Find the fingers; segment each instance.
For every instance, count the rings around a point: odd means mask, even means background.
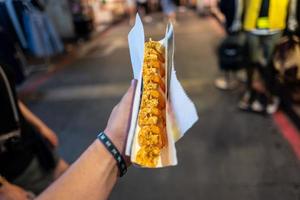
[[[130,125],[131,114],[130,112],[132,109],[133,105],[133,101],[136,87],[137,82],[138,81],[134,79],[131,81],[131,85],[127,92],[124,96],[121,102],[120,103],[121,107],[123,108],[125,112],[124,111],[125,116],[127,116],[128,117],[127,122],[126,129],[126,133],[128,133]],[[125,105],[123,104],[124,102],[125,104]],[[122,106],[123,105],[125,106]]]
[[[131,85],[128,90],[122,98],[120,102],[115,106],[114,107],[111,113],[110,117],[108,121],[108,124],[110,124],[110,122],[114,120],[117,115],[126,116],[128,116],[128,114],[132,108],[133,101],[135,88],[136,88],[136,80],[132,80]]]
[[[123,97],[120,103],[121,108],[123,105],[124,107],[124,104],[128,106],[129,104],[131,108],[131,106],[133,102],[135,89],[136,87],[137,80],[134,79],[131,81],[131,85],[124,96]]]

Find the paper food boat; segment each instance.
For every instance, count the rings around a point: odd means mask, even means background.
[[[189,99],[177,78],[174,66],[174,36],[173,27],[170,22],[167,27],[165,37],[160,42],[165,48],[165,60],[166,78],[165,82],[166,88],[166,124],[167,144],[161,151],[157,166],[155,168],[177,165],[177,157],[175,144],[198,119],[197,111],[192,101]],[[134,76],[134,78],[138,80],[132,110],[132,117],[129,130],[126,148],[126,155],[130,157],[132,163],[136,165],[136,157],[137,153],[140,148],[138,141],[138,137],[139,127],[137,122],[141,101],[143,78],[142,74],[144,57],[144,50],[145,38],[143,25],[139,16],[137,14],[135,24],[128,36],[129,47]],[[137,165],[143,167],[143,166]]]

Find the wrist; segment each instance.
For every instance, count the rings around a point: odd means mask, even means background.
[[[111,154],[99,140],[96,140],[93,145],[95,153],[95,154],[99,155],[103,155],[102,156],[98,158],[100,159],[101,163],[102,164],[106,165],[107,170],[111,172],[112,173],[118,174],[118,171],[117,162]]]
[[[116,145],[116,143],[111,140],[112,139],[108,137],[105,132],[101,132],[97,137],[100,142],[105,148],[110,155],[115,159],[117,167],[118,167],[119,171],[119,176],[122,177],[127,171],[127,166],[126,161]]]
[[[106,128],[104,131],[104,132],[107,136],[113,143],[121,154],[123,154],[124,147],[123,143],[124,145],[124,141],[121,139],[115,136],[117,134],[114,134],[112,130],[111,132],[110,130]]]
[[[101,142],[98,140],[95,141],[94,149],[98,155],[104,155],[105,159],[106,157],[107,163],[109,163],[111,165],[116,166],[116,160],[114,158]]]

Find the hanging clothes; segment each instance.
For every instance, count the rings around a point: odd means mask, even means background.
[[[62,43],[53,26],[49,18],[43,13],[33,8],[29,8],[31,9],[24,11],[23,17],[23,21],[28,40],[29,46],[29,51],[34,55],[40,57],[45,57],[54,55],[63,52],[63,47]]]
[[[24,49],[26,46],[26,42],[23,41],[23,43],[25,46],[22,45],[21,40],[23,40],[19,38],[16,32],[16,30],[13,24],[9,14],[7,8],[5,1],[0,1],[0,27],[8,33],[13,41],[17,43]],[[19,34],[23,34],[25,37],[24,32]],[[21,25],[23,24],[18,23]],[[16,22],[15,24],[17,24]]]
[[[56,1],[58,0],[47,0],[47,4],[45,8],[45,12],[46,12],[48,17],[50,18],[54,25],[55,29],[62,38],[72,38],[75,36],[75,32],[73,20],[71,12],[70,7],[67,0],[62,0]]]
[[[62,42],[53,26],[51,21],[44,12],[42,12],[35,8],[31,5],[27,3],[27,7],[23,13],[23,21],[28,42],[28,46],[29,52],[38,57],[46,57],[61,53],[64,50]]]
[[[5,0],[5,4],[7,11],[12,23],[18,37],[23,48],[27,49],[27,42],[23,31],[19,22],[18,17],[15,10],[13,2],[13,0]]]
[[[52,22],[44,11],[38,7],[36,7],[28,0],[2,0],[0,3],[0,26],[4,28],[8,32],[12,35],[13,39],[18,42],[23,49],[34,56],[41,57],[47,57],[55,55],[60,53],[64,50],[62,42],[55,29]]]

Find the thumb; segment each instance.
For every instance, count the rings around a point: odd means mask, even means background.
[[[130,106],[129,105],[130,109],[133,103],[134,95],[137,82],[136,78],[135,80],[134,78],[131,82],[131,85],[125,94],[122,98],[121,103],[120,101],[120,106],[122,106],[122,107],[126,105],[127,105],[126,108],[129,104]]]

